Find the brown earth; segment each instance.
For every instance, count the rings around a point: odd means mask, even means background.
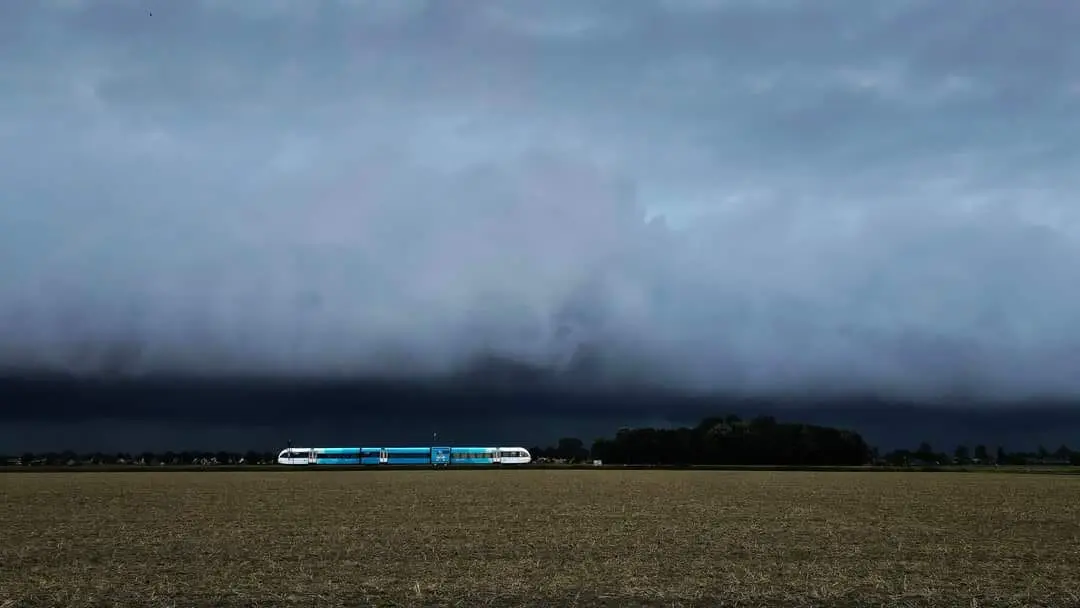
[[[724,472],[712,471],[416,471],[385,472],[47,473],[0,474],[0,606],[355,606],[359,605],[552,606],[573,605],[648,606],[1080,606],[1080,479],[1074,476],[941,473]]]

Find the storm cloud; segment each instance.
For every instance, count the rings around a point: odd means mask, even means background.
[[[517,360],[579,382],[741,393],[873,393],[908,399],[1074,397],[1080,390],[1080,206],[1076,205],[1080,143],[1080,7],[1070,3],[990,2],[580,1],[335,0],[307,1],[16,0],[0,5],[0,365],[13,374],[52,370],[81,375],[367,377],[466,373],[483,356]]]

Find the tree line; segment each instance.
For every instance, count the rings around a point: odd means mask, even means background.
[[[125,452],[107,453],[103,452],[79,453],[68,450],[60,452],[51,451],[38,453],[26,452],[19,455],[0,455],[0,466],[67,466],[90,465],[148,465],[152,466],[201,465],[261,465],[276,464],[278,452],[252,451],[242,452],[220,451],[214,452],[204,451],[156,452],[146,451],[137,453]]]
[[[882,454],[855,431],[810,424],[778,421],[772,417],[762,416],[746,420],[734,415],[705,418],[694,427],[666,428],[621,428],[613,437],[596,439],[590,446],[578,438],[562,438],[553,446],[529,448],[535,461],[577,463],[600,461],[605,464],[650,465],[723,465],[856,466],[873,464],[899,466],[1004,464],[1009,465],[1037,464],[1080,465],[1080,453],[1063,446],[1052,452],[1041,446],[1034,452],[1007,451],[1004,446],[957,446],[950,452],[940,452],[924,441],[914,449],[901,449]],[[77,454],[73,451],[0,455],[0,466],[56,465],[268,465],[276,463],[277,452],[251,450],[243,453],[226,451],[183,451]]]
[[[697,426],[666,429],[644,428],[622,428],[611,438],[597,438],[588,449],[577,439],[563,439],[553,448],[534,448],[533,457],[575,462],[590,459],[612,464],[655,465],[866,465],[872,457],[872,449],[858,433],[852,431],[802,423],[782,423],[768,416],[744,420],[734,415],[704,418]]]
[[[945,464],[1030,465],[1035,464],[1080,466],[1080,452],[1063,445],[1052,451],[1041,445],[1034,451],[1007,451],[1004,446],[989,447],[983,444],[972,447],[963,444],[955,446],[951,452],[936,451],[928,442],[923,442],[914,450],[900,449],[881,455],[874,451],[874,462],[897,466],[905,466],[925,464]]]

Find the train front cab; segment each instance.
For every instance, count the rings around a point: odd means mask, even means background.
[[[500,464],[529,464],[531,461],[531,455],[528,450],[522,447],[499,447],[497,457],[496,462]]]
[[[291,448],[280,451],[278,458],[278,463],[284,465],[298,465],[315,464],[317,456],[315,449],[307,448]]]

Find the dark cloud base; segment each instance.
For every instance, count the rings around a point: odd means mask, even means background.
[[[25,375],[0,377],[0,452],[51,449],[277,449],[291,440],[298,444],[427,443],[435,431],[443,442],[528,445],[549,444],[561,436],[578,436],[588,440],[613,433],[621,426],[692,425],[705,416],[734,413],[745,417],[766,414],[785,420],[841,426],[859,431],[873,444],[884,449],[914,446],[924,439],[944,449],[956,443],[1003,445],[1021,450],[1042,444],[1052,449],[1063,443],[1080,446],[1080,408],[1071,403],[910,402],[868,397],[760,396],[733,397],[716,394],[692,394],[655,389],[573,386],[535,379],[459,377],[438,380],[366,379],[360,380],[208,379],[164,377],[150,379],[82,378],[53,375]]]

